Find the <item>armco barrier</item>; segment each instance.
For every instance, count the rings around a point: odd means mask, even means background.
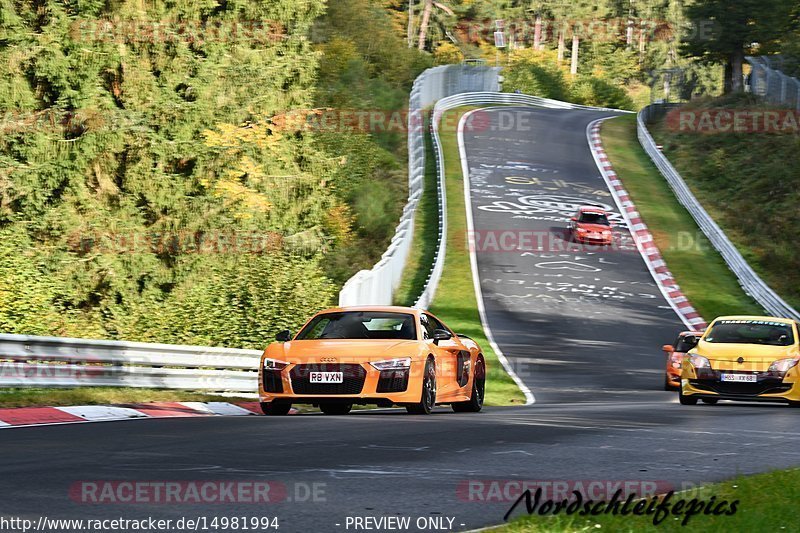
[[[221,348],[52,337],[0,334],[0,387],[77,387],[104,386],[237,392],[255,393],[257,389],[257,374],[261,351]]]
[[[699,203],[681,176],[658,148],[646,126],[651,119],[664,111],[663,107],[657,104],[643,108],[637,116],[637,132],[640,143],[671,187],[679,201],[689,212],[699,227],[723,258],[732,272],[736,275],[745,292],[755,299],[769,314],[800,320],[800,313],[778,296],[751,268],[730,240]]]

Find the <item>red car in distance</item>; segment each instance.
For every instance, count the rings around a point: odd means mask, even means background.
[[[570,220],[569,227],[570,234],[573,241],[586,244],[607,245],[611,245],[613,238],[612,225],[604,209],[594,206],[581,206]]]
[[[699,339],[703,334],[703,331],[683,331],[678,336],[674,344],[665,344],[662,349],[666,354],[666,371],[664,385],[664,390],[678,390],[680,385],[681,373],[681,365],[683,358],[687,352],[696,346]]]

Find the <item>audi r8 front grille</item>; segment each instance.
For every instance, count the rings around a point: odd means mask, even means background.
[[[360,394],[363,388],[367,372],[361,365],[355,364],[307,364],[303,365],[297,365],[291,369],[290,374],[294,394],[311,395],[341,395]],[[310,372],[343,372],[343,383],[310,383]]]
[[[381,393],[388,393],[405,392],[408,386],[409,374],[408,368],[403,370],[387,370],[381,371],[377,387],[376,392]]]
[[[281,370],[272,370],[264,369],[262,372],[262,379],[264,392],[273,393],[283,393],[283,383],[281,377]]]

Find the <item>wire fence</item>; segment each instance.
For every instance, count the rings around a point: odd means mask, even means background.
[[[763,56],[753,57],[749,56],[745,59],[751,67],[748,86],[750,92],[764,98],[768,103],[790,107],[800,112],[800,80],[785,74],[780,70],[782,62],[780,56]]]
[[[692,193],[684,180],[657,146],[646,125],[660,117],[668,110],[669,106],[655,104],[646,107],[639,112],[637,118],[637,132],[640,143],[671,187],[680,203],[687,209],[701,230],[721,255],[731,271],[735,274],[744,291],[772,315],[800,320],[800,314],[772,290],[755,272],[745,260],[735,246],[705,210]]]

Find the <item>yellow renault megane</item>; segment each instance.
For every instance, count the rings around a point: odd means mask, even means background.
[[[684,405],[694,405],[700,400],[706,403],[713,404],[720,400],[766,401],[787,403],[800,406],[800,337],[798,333],[798,324],[791,319],[753,316],[728,316],[715,319],[693,349],[688,352],[683,361],[679,394],[680,403]]]

